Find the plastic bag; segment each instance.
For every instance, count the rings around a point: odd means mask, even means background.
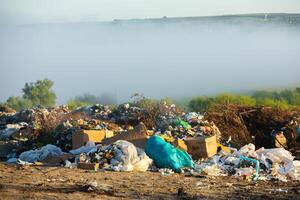
[[[164,141],[161,137],[157,136],[152,136],[147,142],[145,147],[145,151],[148,156],[154,161],[155,165],[159,168],[167,168],[172,169],[176,172],[180,172],[180,169],[184,167],[188,167],[193,168],[194,164],[191,158],[186,152],[182,151],[170,144]]]
[[[185,129],[187,130],[191,129],[191,125],[188,123],[184,121],[178,119],[175,121],[175,125],[177,126],[181,126]]]
[[[149,167],[152,163],[153,162],[145,153],[142,149],[137,148],[131,143],[127,141],[121,140],[119,140],[114,143],[115,153],[115,155],[111,161],[110,163],[116,171],[147,171]]]
[[[20,154],[19,159],[26,162],[32,163],[38,161],[40,161],[47,157],[48,155],[57,156],[62,155],[64,152],[58,147],[54,145],[49,144],[45,146],[44,146],[39,149],[27,151]]]

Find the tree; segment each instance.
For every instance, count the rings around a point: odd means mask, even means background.
[[[236,103],[243,106],[256,106],[256,100],[253,98],[249,96],[238,96],[236,99]]]
[[[100,103],[100,101],[99,97],[96,96],[88,93],[86,93],[80,96],[76,96],[74,100],[78,102],[83,102],[89,104],[95,104]]]
[[[258,99],[268,99],[266,98],[270,99],[273,99],[274,97],[274,93],[270,91],[256,91],[252,96],[253,98]]]
[[[32,102],[30,100],[22,98],[23,97],[15,97],[13,96],[8,98],[5,104],[10,107],[16,110],[16,111],[20,111],[22,109],[28,108],[32,107]]]
[[[224,93],[224,94],[219,95],[215,97],[215,102],[221,104],[232,104],[237,103],[237,96],[233,94],[228,93]]]
[[[199,96],[201,97],[197,97],[193,99],[189,102],[189,108],[193,111],[199,112],[203,112],[207,110],[212,104],[214,101],[214,99],[213,98],[203,97]]]
[[[69,109],[74,110],[80,107],[86,106],[90,104],[89,103],[81,101],[75,100],[76,99],[72,99],[68,101],[67,106],[68,104]]]
[[[56,99],[56,95],[52,89],[54,82],[48,79],[43,79],[45,80],[38,80],[34,83],[26,83],[24,88],[22,89],[23,93],[23,98],[31,101],[33,106],[46,106],[44,107],[54,106],[55,104]]]
[[[22,98],[18,96],[16,97],[13,96],[8,98],[5,104],[13,108],[18,111],[22,109],[29,108],[35,106],[43,106],[47,107],[56,105],[55,104],[56,96],[54,92],[51,89],[54,83],[50,80],[49,79],[45,79],[43,80],[39,80],[34,83],[26,83],[23,89],[22,88],[23,94]]]

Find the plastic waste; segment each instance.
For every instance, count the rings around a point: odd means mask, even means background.
[[[132,170],[139,171],[147,171],[149,167],[152,163],[153,162],[145,153],[142,149],[137,148],[131,143],[127,141],[121,140],[119,140],[114,143],[114,150],[115,154],[110,163],[113,167],[114,170],[119,171],[134,171]]]
[[[298,138],[300,138],[300,123],[297,128]]]
[[[186,167],[194,168],[194,164],[191,158],[186,152],[182,151],[170,144],[164,141],[161,137],[157,136],[151,136],[153,137],[149,138],[146,144],[145,149],[146,154],[154,161],[155,165],[159,168],[167,168],[172,169],[176,172],[180,172],[181,168]]]
[[[22,123],[14,124],[7,124],[5,129],[1,130],[0,131],[0,139],[3,140],[8,140],[13,134],[17,132],[21,129],[23,129],[29,126],[28,125],[28,124],[24,122],[20,122]]]
[[[48,155],[57,156],[64,154],[60,148],[54,145],[49,144],[47,145],[42,147],[38,149],[34,150],[27,151],[20,154],[19,159],[20,160],[31,163],[45,159]]]
[[[183,116],[183,119],[187,121],[187,122],[191,122],[199,120],[201,120],[205,117],[204,116],[198,113],[194,112],[189,112],[191,113],[188,113]]]
[[[258,180],[260,168],[259,161],[255,159],[250,158],[242,156],[239,158],[242,160],[248,161],[255,164],[255,174],[253,178],[253,180]]]
[[[241,147],[239,151],[235,153],[237,156],[241,156],[250,157],[256,158],[257,156],[256,152],[255,151],[255,145],[251,143],[247,145],[246,145],[242,147]]]
[[[217,166],[219,165],[210,165],[206,166],[203,170],[203,172],[210,176],[220,176],[221,174],[221,169]]]
[[[247,168],[240,168],[236,169],[236,173],[234,173],[238,176],[249,176],[253,175],[254,172],[255,174],[255,169],[251,168],[253,167],[249,167]]]
[[[16,163],[18,159],[16,158],[11,158],[6,161],[8,163]]]
[[[185,129],[187,130],[191,129],[191,125],[187,122],[177,119],[175,122],[176,127],[177,126],[181,126]]]
[[[159,168],[159,172],[160,172],[162,176],[168,176],[175,173],[174,172],[172,169],[165,168],[161,168],[160,170]]]
[[[97,150],[97,146],[95,146],[95,143],[91,141],[88,141],[86,144],[86,145],[74,150],[71,150],[68,152],[74,155],[78,155],[82,153],[88,153],[92,151],[96,151]]]

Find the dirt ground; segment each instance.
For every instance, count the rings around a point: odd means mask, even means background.
[[[286,183],[275,181],[265,181],[251,182],[244,180],[240,177],[188,177],[181,174],[174,174],[167,176],[163,176],[159,173],[149,172],[116,172],[104,171],[96,172],[79,169],[71,169],[59,167],[23,166],[21,167],[0,163],[0,199],[92,199],[190,199],[300,199],[300,184],[297,182],[290,182]],[[98,184],[97,189],[90,190],[86,183],[96,180]]]

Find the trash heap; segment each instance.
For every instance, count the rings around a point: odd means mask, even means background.
[[[221,142],[225,144],[229,137],[231,140],[230,144],[235,147],[239,148],[246,144],[251,143],[255,144],[257,148],[264,147],[266,148],[281,147],[285,148],[295,154],[299,146],[298,140],[299,138],[297,131],[297,127],[300,123],[300,110],[296,108],[291,110],[284,110],[267,107],[249,107],[233,105],[220,105],[214,107],[205,113],[204,119],[216,123],[221,132]]]
[[[169,125],[172,124],[179,118],[184,114],[181,110],[177,108],[175,104],[168,105],[166,102],[161,102],[163,103],[158,104],[156,110],[157,112],[155,116],[155,124],[157,129],[163,130],[167,128],[168,128]]]
[[[142,149],[135,147],[132,143],[123,140],[119,140],[114,143],[110,145],[100,145],[92,149],[86,153],[81,153],[79,156],[79,160],[78,165],[89,167],[90,166],[95,167],[95,164],[97,164],[97,168],[99,167],[103,169],[111,170],[116,171],[147,171],[151,165],[152,161],[145,153]]]
[[[190,137],[203,137],[216,136],[218,142],[221,136],[221,133],[218,128],[214,123],[203,119],[203,118],[200,114],[194,115],[197,113],[192,114],[196,117],[191,117],[187,118],[187,115],[191,115],[189,113],[184,115],[181,118],[177,117],[178,118],[172,120],[170,124],[162,131],[158,131],[157,134],[161,135],[163,137],[167,140],[172,142],[179,138],[184,139]],[[187,121],[185,121],[181,119],[185,119]]]
[[[113,112],[109,109],[109,106],[107,106],[99,104],[89,106],[81,107],[73,111],[70,115],[74,118],[76,118],[76,116],[79,116],[79,118],[89,118],[94,119],[107,120],[111,117],[108,116]]]
[[[239,149],[239,150],[232,148],[227,152],[221,151],[208,160],[204,162],[200,162],[196,164],[195,171],[199,172],[203,172],[208,175],[217,176],[225,176],[229,175],[242,176],[246,179],[251,180],[274,180],[274,179],[286,182],[289,180],[295,180],[300,181],[300,160],[295,160],[291,153],[283,148],[275,148],[269,149],[261,148],[256,150],[254,144],[248,144]]]
[[[71,112],[65,105],[49,109],[41,108],[28,109],[17,113],[10,113],[0,112],[0,158],[22,164],[38,163],[56,165],[63,165],[71,168],[76,167],[89,170],[140,171],[159,171],[165,175],[175,173],[189,173],[193,175],[205,174],[213,176],[241,176],[253,180],[270,180],[277,179],[283,181],[296,180],[300,181],[300,163],[297,159],[297,152],[300,153],[299,142],[300,138],[299,111],[284,111],[266,108],[254,108],[228,105],[214,108],[203,115],[195,112],[184,113],[174,105],[169,105],[163,102],[148,108],[141,108],[134,104],[121,104],[116,110],[112,111],[107,107],[99,104],[83,107]]]
[[[0,127],[0,160],[5,160],[15,156],[21,153],[25,150],[34,148],[38,144],[39,140],[43,140],[47,143],[51,143],[50,139],[48,140],[47,134],[52,130],[66,118],[69,111],[66,106],[59,106],[52,108],[40,108],[26,109],[16,113],[13,111],[8,113],[4,112],[1,112]]]
[[[114,134],[118,134],[122,129],[122,128],[115,124],[109,121],[104,121],[96,119],[88,119],[86,120],[82,119],[78,119],[80,120],[76,120],[66,121],[56,127],[52,134],[56,145],[63,149],[63,150],[68,151],[72,149],[72,138],[73,134],[82,130],[113,130]]]
[[[118,124],[123,125],[136,125],[144,119],[145,119],[146,115],[146,111],[143,109],[132,105],[128,103],[126,103],[118,106],[118,107],[115,111],[110,114],[110,120]]]

